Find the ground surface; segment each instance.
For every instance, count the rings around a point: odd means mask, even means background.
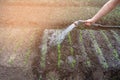
[[[41,50],[41,63],[40,63],[43,68],[43,70],[42,77],[49,80],[49,78],[56,80],[58,79],[63,80],[67,80],[65,79],[72,80],[113,80],[119,80],[120,78],[118,75],[119,75],[120,61],[120,50],[119,39],[116,38],[120,38],[118,35],[119,35],[119,30],[108,30],[110,31],[104,30],[82,30],[76,29],[78,30],[73,30],[66,38],[62,43],[62,44],[52,47],[46,45],[50,45],[46,42],[49,42],[49,38],[51,35],[51,34],[56,32],[57,36],[59,31],[60,30],[46,30],[44,33],[43,42]],[[45,58],[46,58],[46,60],[42,59]],[[54,74],[51,74],[52,73]]]
[[[37,80],[41,78],[42,80],[46,79],[51,80],[55,80],[59,79],[64,80],[64,79],[73,80],[71,79],[77,80],[81,79],[85,80],[86,76],[87,77],[91,80],[97,76],[95,74],[103,75],[103,73],[97,73],[100,71],[104,71],[100,69],[102,68],[101,67],[97,67],[98,69],[94,68],[95,65],[101,66],[101,64],[98,57],[95,55],[97,48],[95,50],[93,43],[96,43],[96,41],[92,42],[88,31],[82,31],[83,39],[84,43],[80,43],[78,39],[80,38],[79,31],[74,30],[71,35],[71,37],[66,37],[66,39],[62,44],[62,50],[59,50],[60,46],[56,47],[50,48],[50,50],[43,51],[50,54],[44,55],[42,55],[40,47],[41,48],[42,48],[40,45],[44,39],[42,40],[44,33],[43,34],[44,29],[49,28],[64,28],[71,24],[73,22],[80,19],[87,19],[93,16],[99,9],[99,7],[87,6],[86,7],[82,5],[82,6],[78,5],[78,3],[74,3],[75,5],[71,4],[66,6],[66,3],[62,4],[55,4],[54,1],[49,5],[44,4],[44,5],[30,3],[28,2],[24,3],[23,4],[24,0],[20,1],[23,3],[16,2],[18,3],[13,3],[14,1],[9,2],[5,3],[1,0],[0,11],[0,80]],[[120,35],[119,30],[115,30],[115,33],[110,31],[105,32],[105,35],[107,35],[108,39],[104,41],[103,35],[98,35],[101,33],[98,31],[93,31],[96,38],[97,42],[102,50],[104,54],[105,60],[106,58],[108,65],[109,63],[109,67],[113,67],[114,71],[111,70],[107,72],[106,73],[108,80],[112,79],[119,80],[119,76],[113,76],[115,75],[119,75],[119,66],[118,67],[114,67],[112,66],[117,64],[119,65],[119,60],[118,63],[114,59],[112,62],[113,55],[108,54],[115,50],[113,49],[115,48],[119,55],[120,51],[118,50],[120,49],[119,44],[120,40],[119,35]],[[119,25],[119,17],[120,19],[119,10],[119,6],[117,9],[107,16],[100,20],[100,23],[105,24]],[[79,56],[83,53],[85,53],[86,52],[89,56],[90,59],[95,58],[95,60],[91,60],[91,61],[94,66],[92,67],[93,69],[89,69],[88,67],[84,67],[84,63],[82,63],[84,59]],[[83,45],[81,51],[81,47],[77,47],[80,45]],[[58,68],[58,65],[64,67],[60,67],[61,69]],[[91,79],[90,75],[91,76],[90,74],[94,75]],[[90,53],[92,55],[94,52],[94,55],[90,57]],[[104,62],[103,56],[101,62]],[[71,66],[74,67],[75,65],[75,69],[71,68]],[[70,64],[66,63],[70,60]],[[47,65],[47,69],[43,66]],[[92,74],[92,70],[96,73]],[[103,64],[104,67],[106,67],[106,64]],[[64,66],[60,64],[65,63]],[[75,58],[75,62],[73,58],[73,56]],[[79,75],[83,75],[80,78]],[[83,55],[85,58],[86,60],[86,56]],[[58,52],[59,54],[59,59],[58,56]],[[98,52],[99,54],[99,50],[98,48]],[[73,62],[71,65],[71,61]],[[89,64],[89,60],[87,63]],[[85,72],[86,70],[87,68],[87,72]],[[109,38],[110,42],[108,40]],[[81,68],[80,70],[78,69]],[[85,49],[84,48],[85,45]]]

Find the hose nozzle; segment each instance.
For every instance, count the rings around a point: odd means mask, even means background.
[[[77,20],[79,21],[75,21],[74,23],[77,28],[81,23],[85,23],[87,21],[83,20]],[[103,27],[103,25],[99,24],[94,24],[96,23],[92,24],[91,26],[98,27]]]
[[[85,23],[85,20],[79,20],[77,21],[76,21],[72,24],[76,24],[75,25],[77,28],[81,23]]]

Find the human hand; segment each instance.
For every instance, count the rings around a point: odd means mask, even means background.
[[[84,22],[86,26],[90,26],[96,22],[92,19],[87,19],[89,20],[85,20]]]

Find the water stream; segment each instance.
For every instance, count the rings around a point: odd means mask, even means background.
[[[52,46],[54,46],[58,44],[62,43],[62,42],[68,34],[69,32],[73,30],[76,26],[75,24],[71,24],[71,25],[67,27],[67,28],[62,31],[58,33],[53,33],[50,40],[48,44]]]

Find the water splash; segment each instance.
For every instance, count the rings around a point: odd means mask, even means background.
[[[57,33],[53,33],[50,39],[49,38],[49,43],[47,43],[51,46],[54,46],[58,44],[62,43],[66,36],[66,34],[67,36],[69,32],[73,30],[76,26],[75,24],[71,24],[71,25],[67,27],[67,28],[62,31]]]

